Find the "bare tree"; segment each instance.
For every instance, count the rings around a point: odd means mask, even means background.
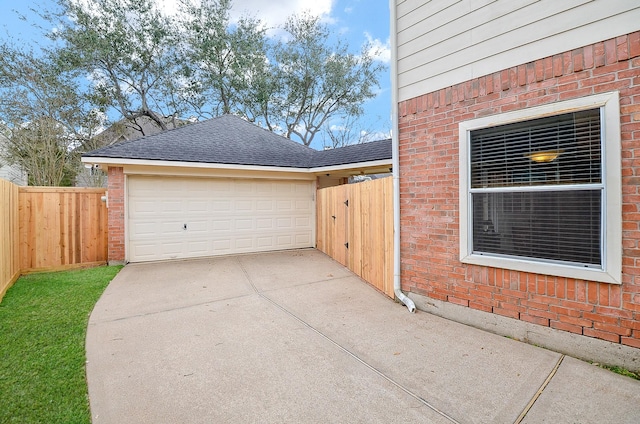
[[[10,163],[17,165],[27,172],[29,185],[46,186],[52,186],[69,185],[69,180],[74,174],[74,165],[68,143],[68,138],[63,127],[50,118],[44,117],[35,121],[11,129],[8,137],[4,139],[2,149],[5,156]]]
[[[384,126],[379,123],[383,121],[378,119],[375,126],[366,120],[352,115],[348,115],[336,120],[332,123],[326,123],[321,134],[324,148],[336,148],[343,147],[354,144],[358,144],[390,138],[391,134],[389,128],[391,124]]]

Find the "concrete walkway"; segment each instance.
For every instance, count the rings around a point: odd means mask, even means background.
[[[93,423],[444,423],[514,423],[526,412],[523,423],[640,423],[640,382],[559,354],[419,312],[411,314],[317,250],[304,250],[174,262],[127,265],[111,283],[91,314],[87,339],[87,371]]]

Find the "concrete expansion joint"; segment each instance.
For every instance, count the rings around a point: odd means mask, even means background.
[[[282,290],[282,288],[277,288],[269,290],[258,290],[258,289],[253,282],[248,272],[245,268],[240,258],[235,259],[245,276],[247,280],[256,294],[265,293],[275,291]],[[332,277],[324,278],[317,280],[296,284],[289,287],[297,287],[308,286],[321,283],[332,281],[336,281],[353,278],[353,275],[347,275],[340,277]]]
[[[353,278],[353,276],[348,275],[341,277],[333,277],[297,284],[286,287],[286,288],[299,287],[309,286],[322,283],[333,282]],[[261,293],[266,293],[278,291],[284,288],[275,288],[268,290],[262,290]]]
[[[514,423],[515,424],[520,424],[526,416],[526,415],[530,410],[533,406],[536,401],[556,374],[565,356],[566,355],[562,354],[556,364],[540,387],[529,402],[525,407]]]
[[[236,256],[236,261],[238,265],[242,271],[254,292],[259,295],[262,296],[260,292],[255,285],[244,265],[238,256],[237,258]]]
[[[294,313],[267,296],[262,292],[258,291],[242,263],[238,260],[239,265],[244,273],[251,286],[257,295],[267,301],[298,322],[324,339],[368,369],[395,386],[418,401],[423,405],[455,424],[461,423],[432,405],[426,400],[409,389],[394,379],[390,377],[374,366],[370,364],[348,349]]]
[[[237,261],[241,269],[254,292],[261,298],[267,301],[283,312],[291,317],[339,349],[373,372],[397,387],[401,390],[421,403],[422,405],[427,407],[452,423],[457,424],[461,423],[436,407],[407,387],[390,377],[374,366],[365,361],[347,348],[336,341],[297,315],[269,297],[263,292],[258,290],[239,257]],[[557,362],[545,380],[537,391],[514,422],[514,424],[520,424],[553,378],[558,370],[565,356],[561,355]],[[304,284],[306,285],[319,283],[327,280],[326,279]]]
[[[89,323],[89,325],[93,325],[97,324],[113,322],[124,321],[131,319],[139,318],[156,315],[168,312],[183,310],[204,305],[212,304],[229,301],[230,300],[243,298],[253,296],[253,294],[246,295],[240,295],[224,298],[193,303],[172,308],[168,308],[145,313],[138,314],[125,316],[111,319],[100,320],[95,322]]]

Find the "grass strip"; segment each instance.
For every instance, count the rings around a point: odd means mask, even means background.
[[[88,319],[93,307],[108,284],[122,267],[104,267],[88,269],[34,274],[22,276],[6,294],[0,305],[0,423],[91,423],[86,382],[85,365],[86,359],[85,342]]]
[[[600,365],[603,369],[604,368],[621,375],[633,378],[633,379],[640,380],[640,371],[632,371],[618,366]]]

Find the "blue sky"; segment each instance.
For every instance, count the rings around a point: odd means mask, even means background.
[[[260,18],[270,27],[280,25],[288,15],[297,12],[308,11],[322,17],[323,21],[329,25],[330,29],[347,41],[354,52],[367,41],[377,46],[382,53],[380,59],[389,65],[389,0],[278,0],[274,1],[256,0],[233,0],[233,13],[238,15],[247,14]],[[52,0],[28,0],[20,2],[13,0],[0,0],[0,37],[6,39],[9,35],[16,40],[28,42],[36,41],[40,37],[40,33],[18,17],[18,12],[32,19],[36,17],[28,8],[35,8],[39,10],[52,9],[56,3]],[[372,138],[382,138],[391,130],[391,97],[390,74],[388,69],[380,78],[380,90],[378,96],[365,104],[366,116],[361,124],[364,129],[377,134]],[[163,4],[166,12],[170,13],[177,8],[178,0],[160,0]],[[321,148],[321,141],[314,141],[313,147]]]

